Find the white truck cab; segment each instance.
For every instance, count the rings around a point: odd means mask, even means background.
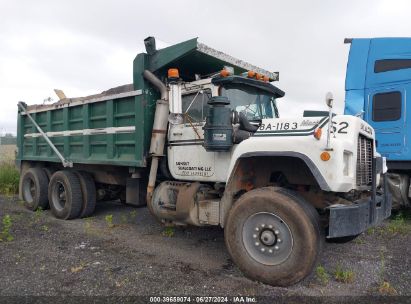
[[[290,118],[280,118],[275,100],[285,94],[277,88],[278,95],[267,93],[245,85],[232,87],[228,87],[212,84],[212,77],[188,83],[181,83],[181,99],[172,99],[170,90],[170,109],[177,107],[182,109],[182,119],[177,123],[169,123],[168,136],[167,158],[171,175],[178,180],[227,183],[238,159],[249,153],[266,153],[273,152],[287,154],[300,153],[299,157],[311,162],[311,170],[315,170],[318,185],[323,191],[342,192],[348,192],[352,190],[364,190],[371,186],[371,178],[372,172],[371,161],[376,152],[373,143],[375,135],[372,128],[364,121],[353,116],[345,115],[336,115],[332,117],[331,140],[331,148],[327,148],[327,132],[329,124],[329,116]],[[259,127],[248,139],[236,144],[228,151],[207,151],[204,147],[204,128],[209,107],[208,102],[213,96],[226,96],[230,98],[230,107],[233,112],[243,112],[249,121]],[[180,103],[179,107],[172,103]]]

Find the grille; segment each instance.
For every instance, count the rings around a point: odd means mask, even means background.
[[[357,171],[356,178],[357,186],[368,186],[372,185],[372,170],[373,148],[373,140],[360,135],[358,139],[357,154]]]

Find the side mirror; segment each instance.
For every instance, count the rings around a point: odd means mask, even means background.
[[[326,105],[330,108],[334,107],[333,106],[333,102],[334,98],[332,93],[330,92],[329,91],[326,95],[325,99],[326,101]]]

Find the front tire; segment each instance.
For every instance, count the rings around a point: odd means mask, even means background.
[[[275,286],[289,286],[301,280],[310,274],[316,263],[320,253],[322,240],[320,226],[316,210],[302,198],[295,193],[281,188],[268,187],[250,191],[240,197],[229,213],[225,229],[225,240],[227,248],[233,260],[247,277]]]
[[[78,177],[75,173],[68,171],[58,171],[53,174],[49,183],[49,201],[51,210],[54,216],[57,218],[66,220],[75,218],[79,216],[82,208],[83,198],[80,181]]]

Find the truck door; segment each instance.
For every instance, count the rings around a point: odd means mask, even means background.
[[[207,101],[212,97],[212,92],[211,88],[204,88],[204,89],[188,92],[183,92],[182,101],[182,108],[184,115],[184,122],[180,124],[169,124],[168,145],[168,162],[170,171],[174,178],[181,180],[216,181],[225,181],[225,175],[224,168],[216,168],[215,159],[222,157],[213,152],[207,152],[204,147],[204,134],[203,127],[205,124],[208,107]]]
[[[397,86],[385,87],[387,88],[370,89],[368,96],[368,113],[366,113],[368,122],[370,123],[375,130],[376,134],[378,152],[387,157],[392,157],[394,155],[402,154],[406,145],[406,130],[405,126],[406,116],[406,96],[404,87]]]

